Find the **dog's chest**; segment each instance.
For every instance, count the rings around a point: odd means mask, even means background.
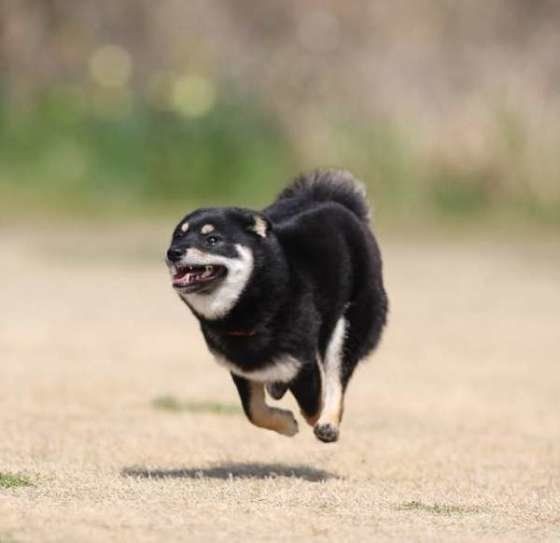
[[[228,359],[222,355],[214,353],[218,363],[234,374],[245,378],[252,381],[256,381],[266,383],[281,382],[286,383],[292,381],[296,376],[301,368],[302,363],[291,355],[280,355],[254,369],[246,369]]]

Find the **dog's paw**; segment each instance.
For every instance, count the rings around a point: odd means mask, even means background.
[[[275,383],[268,383],[266,386],[267,393],[275,400],[280,400],[285,394],[288,388],[287,384],[277,382]]]
[[[281,434],[286,436],[291,437],[298,433],[299,429],[297,421],[293,415],[291,411],[281,410],[277,410],[280,411],[279,416],[281,413],[281,424],[277,425],[276,431]]]
[[[337,427],[332,424],[328,423],[318,423],[314,428],[314,433],[317,438],[321,441],[326,443],[337,442],[339,435],[339,431]]]

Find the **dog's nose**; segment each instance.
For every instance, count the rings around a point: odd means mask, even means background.
[[[183,255],[183,251],[179,249],[175,248],[170,248],[167,252],[167,259],[171,262],[176,262],[180,260]]]

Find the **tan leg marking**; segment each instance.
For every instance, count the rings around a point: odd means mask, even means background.
[[[300,410],[301,413],[304,418],[309,425],[313,427],[318,421],[320,416],[320,412],[313,416],[307,416],[304,412]]]
[[[270,430],[275,431],[283,435],[292,436],[298,432],[298,425],[291,411],[274,408],[267,405],[265,399],[265,384],[257,382],[250,382],[250,394],[249,409],[251,422],[257,426]]]

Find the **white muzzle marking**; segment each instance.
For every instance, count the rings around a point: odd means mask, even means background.
[[[251,250],[237,243],[236,248],[239,258],[230,258],[203,252],[196,249],[188,249],[182,260],[181,265],[203,266],[210,265],[221,265],[227,268],[227,274],[219,286],[210,293],[180,293],[181,297],[200,315],[210,321],[224,317],[234,307],[248,283],[253,270],[253,255]]]

